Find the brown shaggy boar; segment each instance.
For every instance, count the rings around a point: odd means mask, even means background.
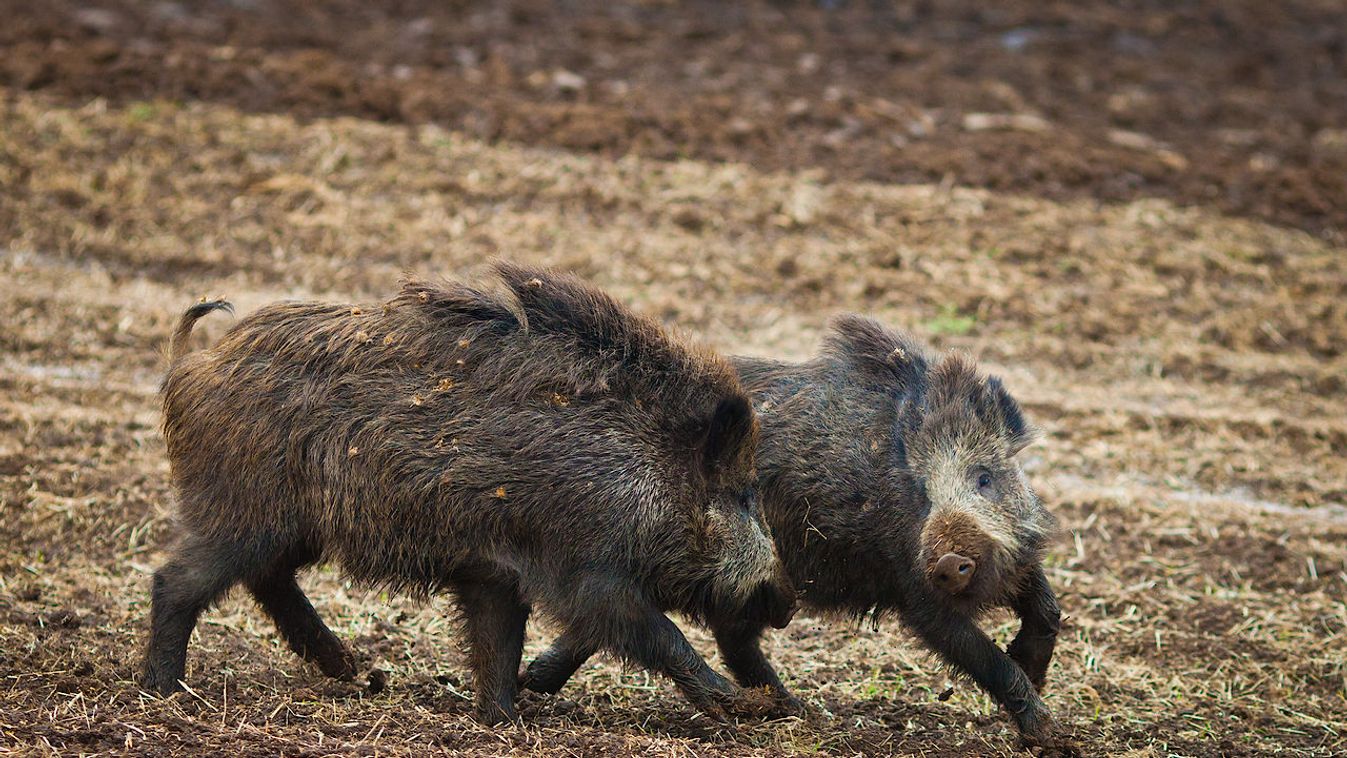
[[[1030,488],[1014,458],[1033,438],[1018,405],[997,378],[984,376],[969,359],[953,354],[934,359],[914,341],[861,316],[844,316],[834,323],[819,357],[799,364],[749,358],[734,359],[742,380],[752,393],[762,427],[758,459],[761,495],[777,548],[805,605],[822,612],[854,617],[896,615],[955,670],[979,684],[1008,711],[1028,743],[1055,744],[1050,714],[1039,695],[1054,648],[1061,613],[1041,567],[1041,552],[1055,522]],[[770,687],[788,707],[798,708],[759,647],[763,618],[716,619],[713,628],[724,659],[742,685]],[[531,665],[525,684],[541,691],[556,691],[581,662],[567,633]],[[1022,628],[1005,653],[976,624],[980,612],[1005,605],[1022,617]]]
[[[588,652],[602,649],[669,676],[693,704],[712,714],[736,702],[737,687],[710,669],[664,613],[675,610],[701,620],[747,614],[785,626],[795,600],[764,524],[754,486],[755,417],[731,365],[712,353],[671,338],[659,326],[571,277],[499,263],[499,293],[460,285],[407,284],[393,300],[370,306],[306,302],[273,304],[242,320],[214,347],[188,355],[184,347],[195,319],[226,303],[204,303],[188,310],[172,342],[170,369],[163,385],[164,431],[178,497],[179,539],[155,576],[144,686],[164,694],[180,688],[189,636],[201,611],[234,585],[244,583],[294,651],[338,679],[355,675],[354,657],[320,619],[296,582],[296,571],[320,561],[336,561],[354,581],[413,594],[453,593],[462,614],[481,720],[512,720],[526,619],[534,610],[565,626]]]

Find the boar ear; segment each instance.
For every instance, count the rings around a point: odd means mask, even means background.
[[[756,422],[752,408],[747,399],[741,395],[731,395],[720,400],[708,421],[701,447],[701,456],[704,472],[709,479],[716,479],[720,473],[752,460],[753,447],[756,442]]]
[[[1020,406],[1008,392],[999,378],[993,376],[988,379],[987,386],[991,401],[1007,435],[1010,455],[1014,455],[1035,440],[1035,431],[1025,421]]]

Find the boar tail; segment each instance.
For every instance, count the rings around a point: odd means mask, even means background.
[[[232,314],[234,310],[232,304],[224,300],[202,301],[191,307],[183,314],[170,342],[169,355],[170,363],[176,363],[187,351],[188,339],[197,320],[203,316],[215,310],[225,310]]]

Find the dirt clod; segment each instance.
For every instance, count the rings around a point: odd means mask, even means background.
[[[386,672],[381,669],[375,668],[369,671],[366,690],[369,694],[374,695],[382,693],[386,688],[388,680],[388,676]]]

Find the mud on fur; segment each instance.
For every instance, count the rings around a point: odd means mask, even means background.
[[[172,341],[170,367],[163,384],[164,432],[178,500],[178,540],[153,579],[151,629],[143,676],[147,689],[166,694],[181,688],[189,636],[201,612],[237,583],[245,585],[294,651],[337,679],[355,676],[355,657],[321,620],[296,582],[296,571],[320,561],[335,561],[354,581],[418,595],[449,592],[461,611],[480,718],[490,723],[513,718],[526,618],[537,612],[562,625],[587,652],[603,650],[669,676],[693,704],[713,714],[738,702],[740,690],[708,667],[664,613],[676,611],[701,620],[748,613],[785,625],[795,598],[765,525],[754,489],[755,415],[731,365],[709,351],[678,340],[595,289],[558,273],[498,263],[494,290],[413,282],[382,306],[280,302],[246,317],[210,349],[190,354],[186,348],[193,322],[226,302],[200,303],[187,311]]]
[[[971,360],[954,353],[935,358],[911,338],[891,331],[871,319],[852,315],[835,320],[819,356],[800,364],[739,357],[733,360],[757,407],[762,425],[758,462],[764,508],[781,557],[806,606],[822,613],[857,618],[896,615],[955,671],[980,685],[1011,715],[1027,743],[1063,747],[1041,695],[1060,625],[1060,611],[1041,567],[1041,552],[1056,523],[1028,484],[1014,458],[1034,438],[1019,407],[999,379],[982,374]],[[764,619],[717,619],[712,628],[726,664],[743,686],[766,687],[799,709],[760,648]],[[1022,617],[1022,628],[1005,653],[976,625],[980,612],[1005,605]],[[557,669],[556,661],[575,662],[565,635],[530,666],[544,672]],[[554,692],[562,683],[539,678],[536,687]]]

